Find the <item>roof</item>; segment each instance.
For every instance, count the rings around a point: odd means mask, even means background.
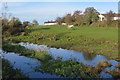
[[[114,14],[116,13],[112,14],[113,17],[120,17],[120,14]],[[104,16],[110,15],[108,14],[100,14]]]
[[[49,21],[47,22],[43,22],[46,23],[57,23],[54,21]]]

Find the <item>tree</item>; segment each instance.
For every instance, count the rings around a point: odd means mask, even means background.
[[[39,25],[38,21],[37,20],[33,20],[32,23],[35,25]]]
[[[105,14],[107,14],[106,17],[107,21],[107,25],[110,25],[112,22],[113,17],[115,13],[114,12],[110,10],[110,11]]]
[[[77,18],[81,15],[81,13],[83,12],[78,10],[74,12],[73,15],[73,20],[75,23],[76,19]]]
[[[23,29],[24,28],[27,26],[29,26],[30,22],[28,21],[24,21],[22,25]]]
[[[99,16],[99,12],[95,9],[93,8],[95,7],[90,7],[86,8],[84,13],[85,15],[85,23],[89,25],[93,23],[94,22],[98,21],[99,19],[98,14]]]
[[[6,2],[2,4],[2,9],[1,13],[3,20],[4,18],[9,20],[12,14],[10,13],[9,12],[7,2]]]
[[[70,15],[72,14],[67,14],[65,17],[65,22],[69,25],[71,25],[73,20],[72,16]]]
[[[8,24],[11,29],[12,27],[13,29],[14,25],[15,22],[13,17]]]
[[[73,17],[74,26],[75,25],[79,26],[83,23],[83,19],[81,13],[83,12],[78,10],[74,12],[72,17]]]
[[[75,21],[75,25],[79,26],[83,24],[83,16],[81,15],[82,16],[78,16]]]
[[[4,18],[3,20],[2,18],[2,27],[3,31],[7,29],[8,27],[8,19]]]
[[[22,26],[22,24],[20,20],[18,19],[20,18],[13,17],[10,21],[8,25],[10,26],[8,27],[14,28],[12,27],[17,27],[22,28],[21,24]]]
[[[57,17],[56,21],[60,26],[63,20],[61,17]]]
[[[1,18],[0,22],[2,23],[2,27],[3,31],[7,29],[8,27],[8,23],[11,15],[12,14],[8,12],[8,7],[7,2],[3,2],[5,3],[2,3],[2,9],[1,13],[0,13],[2,17]]]

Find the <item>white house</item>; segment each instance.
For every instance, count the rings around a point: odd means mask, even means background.
[[[57,25],[58,23],[54,21],[47,21],[49,22],[44,22],[44,25]]]
[[[105,20],[105,16],[101,14],[99,16],[98,14],[99,20],[100,21],[101,21]]]
[[[107,18],[106,18],[108,14],[102,14],[98,15],[99,17],[99,21],[107,20]],[[112,17],[113,15],[112,20],[120,20],[120,14],[113,14]]]
[[[113,20],[120,20],[120,17],[113,17]]]

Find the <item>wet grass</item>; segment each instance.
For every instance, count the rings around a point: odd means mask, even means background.
[[[104,70],[105,68],[110,67],[112,66],[110,62],[104,61],[99,61],[95,68],[96,71],[97,69],[97,72],[100,72]]]
[[[45,62],[53,58],[52,57],[50,54],[49,55],[47,51],[39,51],[41,50],[37,51],[38,50],[34,51],[36,50],[30,50],[26,48],[25,47],[18,44],[9,43],[7,42],[3,42],[2,48],[4,51],[11,52],[19,53],[20,55],[29,57],[39,59],[40,61]]]
[[[40,51],[35,51],[35,55],[33,56],[32,57],[37,59],[43,62],[45,62],[51,59],[52,59],[52,55],[48,54],[48,52],[46,51],[42,51],[38,50]]]
[[[91,79],[96,80],[98,79],[101,80],[99,75],[97,74],[101,74],[99,73],[105,69],[105,68],[113,66],[108,62],[106,61],[99,61],[99,63],[95,66],[89,66],[85,64],[75,61],[71,60],[64,61],[58,60],[52,60],[54,61],[50,61],[45,63],[39,67],[40,69],[45,70],[43,71],[47,73],[56,74],[64,77],[75,78],[83,78],[88,79],[86,78],[93,80]],[[119,79],[120,77],[119,72],[120,74],[120,71],[116,70],[112,70],[114,71],[105,71],[105,72],[110,74],[114,77],[111,78],[115,79]]]
[[[76,62],[72,60],[63,61],[57,60],[52,60],[54,61],[50,61],[46,63],[45,63],[41,66],[40,67],[41,69],[48,73],[56,74],[61,76],[73,78],[90,78],[88,79],[93,78],[99,78],[97,74],[87,70],[88,67],[90,68],[91,66],[86,66],[82,63]]]
[[[81,51],[87,53],[85,52],[92,54],[100,54],[106,56],[111,59],[113,59],[119,61],[120,61],[120,58],[118,56],[118,28],[110,27],[79,27],[69,28],[61,26],[40,26],[36,27],[29,27],[25,29],[25,34],[27,35],[11,36],[3,39],[5,40],[13,42],[28,42],[38,44],[42,44],[47,45],[51,47],[62,48],[68,49],[72,49],[77,51]]]
[[[24,47],[20,45],[16,44],[9,43],[7,42],[3,42],[2,44],[2,48],[4,51],[11,52],[19,53],[20,55],[29,56],[34,55],[36,53],[34,51],[27,49]]]
[[[30,79],[26,77],[24,73],[23,73],[18,69],[13,69],[13,66],[11,65],[10,64],[7,60],[3,59],[2,60],[2,80],[12,80],[16,79],[17,80],[23,80],[21,79],[25,80],[29,80]]]
[[[117,68],[120,69],[120,63],[114,66]]]
[[[113,79],[120,79],[120,71],[116,70],[112,70],[114,71],[104,71],[107,73],[111,74]]]

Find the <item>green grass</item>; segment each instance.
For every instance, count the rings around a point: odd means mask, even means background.
[[[70,60],[66,61],[52,60],[54,61],[50,61],[44,64],[39,67],[40,68],[46,72],[49,73],[56,74],[62,76],[74,78],[99,78],[99,76],[95,73],[91,72],[93,71],[88,71],[88,69],[87,68],[91,66],[86,66],[82,63],[77,62]]]
[[[35,54],[35,52],[31,50],[27,49],[24,47],[20,45],[16,44],[9,43],[7,42],[3,42],[2,45],[2,49],[5,51],[9,52],[13,52],[18,53],[25,56],[30,56]]]
[[[29,27],[25,29],[25,31],[24,35],[17,36],[13,36],[5,38],[3,39],[5,40],[15,42],[29,42],[37,44],[42,44],[47,45],[52,47],[69,49],[73,49],[73,50],[85,52],[95,54],[101,54],[108,57],[108,58],[113,59],[120,61],[120,58],[118,58],[118,28],[112,27],[86,27],[88,26],[79,27],[69,28],[61,26],[40,26],[38,27]]]
[[[32,57],[37,59],[43,62],[47,62],[48,60],[52,59],[52,55],[48,54],[48,52],[46,51],[42,51],[38,50],[40,51],[36,50],[35,53],[34,57],[33,55]]]
[[[40,66],[38,67],[48,73],[55,74],[66,77],[77,78],[87,78],[93,80],[91,79],[95,80],[94,79],[98,80],[97,79],[101,77],[97,74],[100,74],[105,68],[113,66],[109,63],[111,62],[103,61],[99,61],[98,65],[97,63],[96,66],[89,66],[85,64],[75,61],[71,60],[63,61],[57,60],[53,60],[48,62],[47,62]],[[114,71],[105,71],[106,73],[110,73],[113,77],[113,79],[119,79],[120,77],[119,72],[120,74],[120,71],[116,70],[112,70]]]
[[[11,52],[15,52],[20,54],[21,55],[29,57],[38,59],[43,62],[45,62],[53,58],[52,57],[50,54],[49,55],[47,51],[40,51],[36,50],[35,52],[35,50],[31,50],[27,49],[24,47],[20,45],[16,44],[9,43],[7,42],[3,42],[2,48],[4,51]]]

